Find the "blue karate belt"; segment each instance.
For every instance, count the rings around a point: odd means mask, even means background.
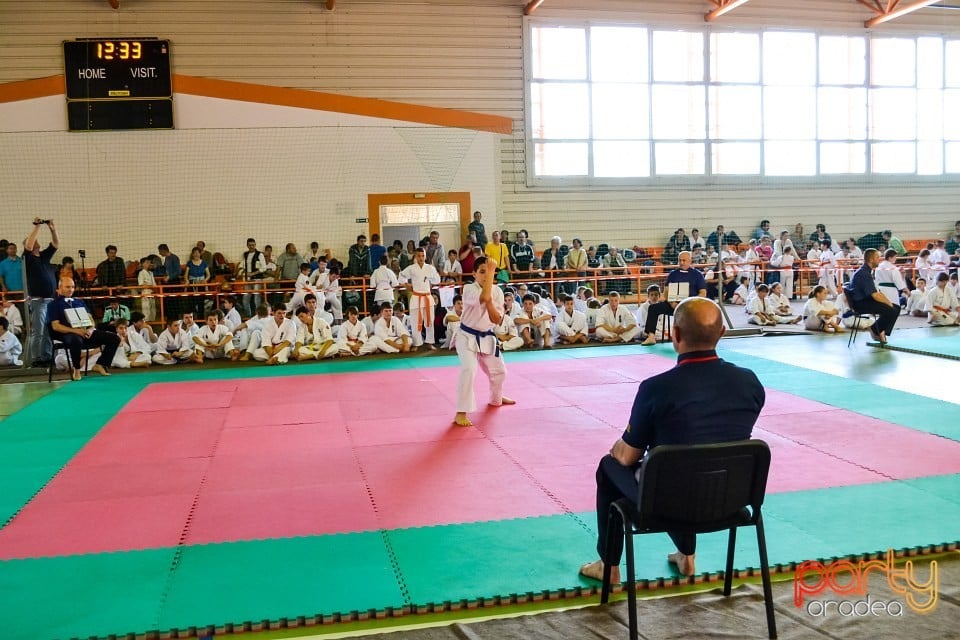
[[[460,330],[466,333],[475,336],[477,342],[478,350],[482,353],[481,337],[493,336],[495,344],[495,357],[500,357],[501,354],[499,341],[496,339],[495,334],[492,329],[483,332],[468,326],[461,323]]]

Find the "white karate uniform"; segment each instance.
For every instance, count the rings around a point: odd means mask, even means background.
[[[198,335],[201,329],[201,325],[200,325],[195,322],[189,327],[185,326],[181,320],[180,326],[180,330],[188,335],[188,336],[192,341],[192,338]]]
[[[307,294],[312,293],[320,299],[321,297],[310,283],[310,275],[301,272],[295,283],[295,292],[286,306],[287,312],[295,312],[299,307],[304,305],[304,299]]]
[[[569,316],[564,308],[559,313],[555,322],[555,327],[558,335],[569,337],[581,334],[589,337],[589,330],[587,324],[586,314],[574,309],[573,314]]]
[[[341,290],[338,279],[332,282],[328,272],[320,272],[318,270],[313,273],[317,276],[313,283],[317,292],[318,303],[322,298],[325,302],[330,304],[333,316],[336,321],[343,320],[342,305],[340,298]]]
[[[0,337],[0,365],[8,365],[21,366],[22,345],[12,331],[8,330]]]
[[[507,312],[507,313],[512,319],[517,317],[523,310],[522,306],[515,299],[511,307]]]
[[[127,331],[134,333],[138,333],[147,347],[151,355],[156,353],[157,349],[156,343],[153,341],[151,328],[145,324],[139,332],[131,325]]]
[[[296,343],[299,347],[297,351],[298,356],[312,357],[318,360],[336,355],[340,351],[334,338],[331,326],[322,319],[314,317],[312,329],[304,324],[298,323]]]
[[[836,281],[834,270],[834,255],[832,251],[828,250],[823,250],[820,254],[819,259],[820,263],[819,274],[819,280],[818,284],[826,287],[831,296],[836,296],[837,292]]]
[[[919,277],[924,279],[928,284],[928,288],[935,286],[936,279],[930,277],[933,272],[932,265],[928,256],[927,258],[918,256],[915,260],[915,270]]]
[[[876,318],[871,314],[855,315],[846,303],[846,295],[840,295],[837,299],[837,306],[841,323],[846,329],[853,329],[856,324],[858,330],[867,330],[875,324]]]
[[[784,294],[780,294],[778,295],[771,292],[768,293],[767,300],[771,301],[770,305],[774,310],[774,315],[778,323],[783,324],[791,323],[794,319],[796,317],[792,315],[792,311],[786,315],[781,314],[778,310],[782,307],[791,308],[789,298]]]
[[[929,260],[931,267],[931,278],[927,281],[932,284],[936,282],[936,279],[940,272],[945,272],[950,262],[950,257],[946,250],[936,246],[930,253]]]
[[[634,340],[641,332],[641,327],[637,325],[633,316],[627,309],[625,305],[620,304],[615,312],[609,304],[602,306],[599,311],[596,322],[596,334],[599,339],[611,338],[615,338],[620,340],[625,343]],[[628,330],[619,335],[610,331],[605,329],[603,325],[614,327],[628,327]]]
[[[505,314],[500,324],[494,330],[497,337],[500,342],[501,351],[511,351],[519,349],[524,345],[523,340],[519,335],[518,327],[514,322],[513,318]]]
[[[744,305],[750,297],[750,288],[746,284],[742,284],[737,287],[734,293],[735,296],[739,296],[743,301]]]
[[[760,320],[756,314],[762,312],[772,317],[776,315],[776,309],[770,295],[762,299],[758,296],[754,297],[747,306],[747,312],[750,316],[748,322],[754,324],[766,324]]]
[[[784,293],[789,297],[793,297],[794,287],[794,272],[793,265],[796,260],[795,254],[783,254],[779,256],[778,265],[774,265],[772,260],[771,265],[780,267],[780,278]]]
[[[519,332],[528,329],[530,333],[530,337],[534,342],[534,344],[544,344],[547,333],[552,331],[552,318],[548,318],[538,322],[533,322],[520,324],[515,321],[520,318],[527,318],[532,319],[540,316],[547,315],[541,308],[535,306],[531,314],[527,314],[526,310],[522,310],[521,312],[514,320]],[[552,344],[553,336],[550,335],[550,340]]]
[[[411,283],[413,291],[409,301],[409,313],[412,318],[411,323],[413,327],[412,337],[413,345],[418,347],[424,343],[424,339],[421,333],[421,328],[426,330],[426,344],[435,344],[434,329],[434,305],[430,287],[440,284],[440,277],[435,267],[427,262],[422,268],[415,262],[401,271],[399,280],[401,284]]]
[[[460,322],[459,318],[452,310],[444,319],[444,323],[446,330],[446,337],[442,346],[447,349],[455,350],[457,337],[460,331]]]
[[[116,367],[121,368],[129,368],[134,364],[144,363],[148,365],[152,362],[152,358],[149,345],[145,343],[140,335],[136,331],[132,331],[128,329],[126,341],[121,341],[111,364]],[[134,353],[138,353],[134,361],[130,361],[129,356]]]
[[[958,315],[957,308],[960,304],[955,293],[948,283],[942,290],[938,285],[928,289],[927,300],[927,308],[929,313],[930,321],[934,326],[944,326],[957,324],[958,320]],[[934,308],[936,306],[947,308],[951,311],[947,313]]]
[[[192,341],[192,337],[185,331],[179,330],[175,336],[170,333],[169,329],[165,329],[158,337],[156,352],[152,359],[155,364],[170,365],[187,360],[195,351],[199,347]],[[171,360],[166,358],[161,353],[167,353],[173,356]]]
[[[9,326],[8,330],[18,337],[23,335],[23,320],[22,315],[18,307],[14,304],[11,304],[1,311],[8,321]]]
[[[375,343],[378,349],[386,353],[398,353],[399,349],[390,345],[387,340],[397,342],[401,341],[404,335],[408,335],[402,321],[395,317],[391,316],[389,325],[384,317],[379,318],[375,324],[374,337],[376,338]]]
[[[204,344],[213,343],[219,343],[226,338],[231,338],[223,346],[215,349],[195,344],[197,352],[202,352],[205,358],[210,359],[214,359],[228,357],[235,348],[232,341],[232,334],[226,326],[219,323],[213,331],[209,326],[204,324],[196,337]]]
[[[486,305],[480,302],[481,286],[476,283],[469,283],[462,288],[463,312],[461,319],[461,330],[457,342],[457,352],[460,359],[460,371],[458,379],[457,412],[470,412],[476,409],[473,385],[477,367],[482,368],[488,377],[490,385],[489,404],[497,406],[502,405],[502,390],[506,375],[506,368],[502,356],[497,353],[497,338],[493,335],[479,337],[463,330],[465,326],[482,334],[493,331],[497,325],[488,317]],[[493,286],[491,290],[491,301],[495,309],[503,309],[503,293],[499,287]]]
[[[337,342],[340,353],[346,355],[364,355],[375,353],[378,349],[376,341],[369,338],[365,327],[362,322],[351,323],[348,319],[339,326]],[[358,353],[354,353],[348,345],[358,343],[362,344]]]
[[[820,311],[829,311],[836,308],[832,301],[826,300],[822,303],[818,302],[815,298],[809,298],[806,302],[803,309],[804,325],[806,329],[814,331],[819,331],[823,330],[824,324],[824,320],[818,316]]]
[[[375,335],[375,322],[372,315],[368,315],[361,320],[360,321],[366,331],[368,337]],[[376,319],[379,320],[379,318]]]
[[[878,290],[894,305],[899,307],[900,303],[900,291],[907,289],[906,283],[902,275],[896,265],[886,260],[882,260],[874,270],[874,279]]]
[[[156,286],[156,282],[153,273],[145,269],[140,269],[138,276],[138,284],[141,287],[139,293],[145,297],[141,297],[141,310],[148,322],[154,321],[156,317],[156,305],[154,297],[149,297],[153,292],[151,287]]]
[[[443,264],[441,272],[449,274],[451,273],[456,274],[462,274],[463,272],[462,267],[459,261],[446,259]],[[449,282],[457,282],[457,276],[447,276],[446,279]]]
[[[289,318],[284,318],[279,326],[274,318],[265,320],[261,336],[261,346],[253,352],[253,359],[264,362],[271,358],[264,349],[264,345],[276,346],[286,341],[288,345],[274,354],[280,364],[286,363],[297,338],[296,326]]]
[[[907,302],[906,313],[912,315],[914,312],[918,312],[926,314],[928,312],[927,301],[927,294],[929,293],[929,289],[921,290],[918,288],[910,292]]]
[[[261,346],[263,329],[267,321],[271,320],[270,316],[261,317],[254,315],[246,321],[247,327],[245,331],[247,335],[247,343],[245,351],[252,356],[255,351]]]
[[[378,304],[385,302],[394,303],[394,291],[399,285],[398,279],[392,270],[386,265],[381,265],[370,275],[370,287],[375,290],[374,298],[374,302]]]

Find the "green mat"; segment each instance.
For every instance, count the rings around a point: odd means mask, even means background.
[[[955,360],[960,360],[960,336],[955,329],[946,329],[953,334],[943,336],[891,341],[884,345],[876,343],[870,343],[871,347]]]
[[[0,636],[10,640],[118,634],[306,618],[318,622],[338,613],[346,617],[395,610],[417,611],[418,606],[467,603],[514,594],[524,597],[597,586],[577,575],[579,565],[596,557],[593,512],[534,518],[287,539],[251,541],[143,551],[0,562],[0,588],[7,596],[0,612]],[[821,559],[954,542],[960,538],[960,474],[912,480],[771,495],[764,506],[770,561],[790,572],[792,563],[814,558]],[[666,535],[637,537],[637,567],[641,580],[675,579],[665,557],[673,548]],[[725,562],[726,532],[699,536],[697,558],[698,572],[718,573]],[[738,537],[735,567],[743,569],[758,565],[755,532],[744,528]]]

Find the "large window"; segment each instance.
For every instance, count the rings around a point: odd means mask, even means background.
[[[534,180],[594,184],[633,182],[642,184],[666,176],[754,176],[758,178],[860,175],[960,175],[960,38],[846,35],[784,30],[741,31],[673,30],[639,25],[541,24],[531,20],[528,89],[530,167]]]

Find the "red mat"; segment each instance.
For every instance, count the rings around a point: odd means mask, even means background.
[[[0,558],[93,552],[226,541],[442,524],[593,510],[596,463],[619,436],[627,422],[638,380],[671,367],[673,359],[650,355],[511,363],[506,392],[521,404],[510,407],[485,407],[486,379],[477,377],[479,411],[472,415],[477,429],[452,427],[457,369],[416,366],[403,370],[150,385],[114,418],[0,534]],[[867,483],[960,471],[960,444],[778,392],[770,392],[755,435],[770,441],[774,457],[768,491],[778,492]],[[904,447],[922,454],[905,458],[898,453]],[[52,536],[50,531],[71,531],[71,536]]]

